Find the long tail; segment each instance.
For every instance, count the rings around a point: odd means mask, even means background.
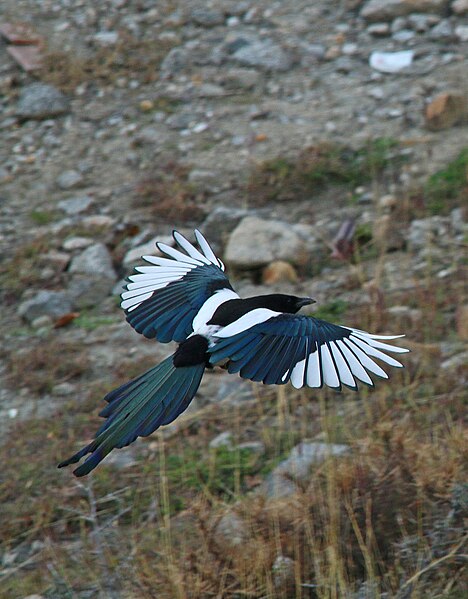
[[[77,462],[88,453],[92,454],[84,463],[73,471],[77,478],[88,474],[115,448],[121,448],[131,444],[138,436],[148,436],[162,425],[169,424],[188,407],[200,384],[205,367],[204,363],[192,366],[175,367],[172,355],[158,365],[136,378],[111,392],[104,399],[109,402],[99,415],[108,419],[97,432],[94,440],[78,452],[57,466],[61,468]]]

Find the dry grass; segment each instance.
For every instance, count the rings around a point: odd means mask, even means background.
[[[157,80],[161,62],[174,44],[159,40],[139,40],[127,33],[120,32],[118,42],[110,46],[96,47],[89,55],[80,57],[60,50],[51,49],[44,54],[43,67],[39,75],[43,81],[54,85],[66,92],[73,92],[81,83],[93,83],[101,85],[112,85],[122,78],[136,78],[143,83],[150,83]]]
[[[136,188],[134,204],[137,207],[149,207],[153,217],[159,221],[174,222],[198,222],[203,218],[204,212],[203,208],[204,194],[188,181],[189,168],[175,162],[168,162],[155,173],[142,178]]]

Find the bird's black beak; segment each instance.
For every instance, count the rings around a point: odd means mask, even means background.
[[[315,303],[317,301],[309,297],[304,297],[306,298],[300,298],[297,302],[298,309],[299,308],[303,308],[301,307]]]

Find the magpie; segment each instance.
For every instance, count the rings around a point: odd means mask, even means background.
[[[142,256],[147,265],[136,267],[137,274],[129,276],[121,303],[128,322],[138,333],[162,343],[178,342],[176,352],[151,369],[107,394],[104,399],[109,403],[99,414],[107,419],[97,432],[94,440],[72,456],[58,464],[59,468],[78,462],[86,455],[91,454],[73,473],[79,477],[87,475],[115,448],[122,448],[172,422],[187,408],[198,390],[205,369],[221,365],[230,373],[238,373],[243,378],[269,385],[283,385],[290,382],[297,389],[304,387],[319,388],[325,385],[339,391],[343,386],[357,390],[359,381],[373,387],[373,381],[369,373],[387,379],[388,375],[374,359],[396,368],[403,365],[386,353],[403,353],[409,350],[385,342],[405,335],[384,336],[371,334],[358,329],[336,325],[313,317],[297,314],[301,308],[315,302],[310,298],[276,293],[241,299],[228,280],[223,262],[217,257],[200,231],[194,230],[198,248],[177,231],[172,231],[176,247],[161,243],[156,244],[162,256]]]

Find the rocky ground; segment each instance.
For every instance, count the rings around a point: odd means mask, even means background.
[[[462,471],[462,396],[466,377],[468,318],[463,271],[467,237],[466,217],[468,153],[468,3],[464,0],[270,2],[109,0],[93,2],[3,0],[0,22],[28,22],[43,40],[43,69],[27,75],[0,44],[0,285],[3,340],[0,356],[0,427],[4,468],[0,476],[0,496],[8,516],[2,528],[0,596],[21,598],[36,592],[45,597],[463,597],[461,524],[467,500]],[[406,332],[412,352],[405,372],[374,393],[334,395],[266,389],[218,372],[207,376],[187,415],[155,437],[112,455],[91,483],[76,485],[69,472],[55,471],[54,463],[76,449],[95,429],[97,408],[105,392],[167,355],[169,349],[140,338],[125,322],[117,301],[124,280],[142,254],[154,252],[154,239],[167,241],[173,227],[190,236],[194,226],[203,230],[227,265],[234,287],[244,295],[276,289],[314,296],[318,316],[383,332]],[[254,555],[259,567],[247,567]]]

